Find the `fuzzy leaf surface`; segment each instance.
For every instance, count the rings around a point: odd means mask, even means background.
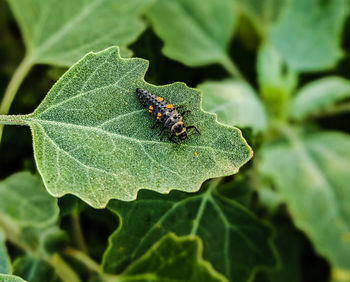
[[[7,0],[20,27],[30,59],[33,63],[41,63],[65,66],[70,66],[90,51],[98,51],[113,45],[121,45],[126,52],[126,46],[134,41],[145,28],[144,23],[140,20],[139,15],[151,1],[147,0],[77,0],[73,1],[67,0]]]
[[[18,228],[26,226],[44,227],[55,222],[58,216],[59,211],[56,199],[50,196],[44,188],[42,182],[39,177],[32,175],[28,172],[20,172],[12,175],[0,182],[0,226],[9,220],[13,223],[11,227],[17,226]]]
[[[350,97],[350,81],[340,77],[326,77],[312,82],[306,85],[301,89],[298,92],[292,101],[290,112],[290,116],[296,119],[300,120],[308,115],[316,113],[340,101]]]
[[[5,238],[4,234],[0,229],[0,274],[10,274],[11,272],[11,265],[10,260],[5,243]]]
[[[190,66],[198,66],[215,63],[222,63],[228,59],[227,50],[229,42],[232,37],[236,21],[235,11],[231,0],[223,0],[219,1],[213,0],[175,0],[171,1],[165,0],[159,0],[147,11],[147,15],[151,22],[156,34],[164,41],[163,53],[169,57]]]
[[[134,262],[123,274],[121,277],[121,281],[139,282],[155,281],[162,282],[170,281],[179,282],[183,281],[194,282],[200,281],[213,282],[228,282],[225,278],[214,270],[209,263],[203,260],[202,255],[202,246],[201,242],[197,237],[193,236],[178,237],[171,233],[166,235],[139,259]]]
[[[176,189],[191,192],[198,190],[202,182],[207,179],[236,173],[240,167],[252,157],[252,151],[243,138],[239,129],[219,124],[214,115],[202,111],[200,107],[200,95],[197,90],[189,88],[182,82],[164,86],[156,86],[146,83],[143,78],[148,66],[148,61],[139,58],[127,59],[120,58],[117,48],[113,47],[98,53],[90,53],[70,69],[53,87],[34,113],[23,118],[31,127],[34,143],[34,153],[37,166],[46,187],[53,196],[61,196],[68,193],[76,195],[94,207],[104,207],[110,199],[134,200],[139,189],[148,189],[163,193]],[[201,136],[191,131],[187,140],[178,145],[174,144],[165,137],[159,138],[159,130],[150,130],[155,120],[140,103],[135,92],[137,88],[142,88],[163,97],[167,101],[175,105],[183,105],[185,109],[191,111],[184,120],[187,125],[194,125],[200,130]]]
[[[345,19],[349,13],[349,5],[345,0],[317,1],[290,0],[292,1],[286,1],[286,5],[277,21],[268,31],[268,40],[277,50],[286,61],[291,68],[298,71],[316,71],[328,69],[335,66],[339,60],[343,55],[340,45],[341,41],[341,35]]]
[[[349,188],[350,176],[350,137],[345,134],[333,132],[324,132],[305,136],[301,136],[295,133],[288,133],[291,142],[264,146],[262,151],[260,169],[262,173],[270,177],[276,185],[282,199],[286,202],[293,217],[295,224],[307,234],[320,254],[326,257],[335,267],[349,271],[350,267],[350,210],[349,206],[350,198]]]
[[[199,193],[195,196],[190,196],[185,193],[175,191],[166,196],[147,191],[140,192],[138,200],[133,202],[111,201],[108,207],[120,217],[121,225],[109,239],[109,246],[104,256],[103,263],[104,270],[108,272],[119,273],[133,261],[142,255],[156,242],[167,233],[172,232],[179,236],[188,235],[195,235],[202,239],[204,249],[203,254],[204,259],[210,262],[216,270],[226,276],[229,281],[246,281],[253,276],[257,268],[271,266],[275,263],[273,251],[270,245],[271,230],[263,224],[245,208],[233,201],[219,195],[210,188],[203,193]],[[137,218],[139,223],[135,225],[132,220]]]
[[[203,109],[209,112],[216,113],[219,121],[229,125],[232,125],[242,127],[250,127],[254,129],[254,131],[263,131],[266,127],[266,114],[263,106],[257,96],[253,88],[248,84],[242,81],[226,80],[227,81],[215,82],[205,82],[197,87],[203,91]]]

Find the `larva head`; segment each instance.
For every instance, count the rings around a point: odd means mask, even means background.
[[[175,134],[177,136],[181,139],[179,140],[184,140],[188,137],[187,136],[186,128],[183,122],[182,121],[178,121],[180,122],[175,123],[172,128],[172,130]]]

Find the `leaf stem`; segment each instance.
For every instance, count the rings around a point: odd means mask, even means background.
[[[77,242],[76,242],[80,250],[87,254],[88,254],[88,250],[83,234],[80,222],[80,218],[78,213],[76,212],[74,212],[71,216],[72,223],[75,236]]]
[[[62,281],[67,282],[79,282],[81,281],[77,274],[73,271],[71,267],[64,261],[60,255],[56,253],[49,258],[48,262],[55,270],[55,271]]]
[[[20,86],[27,75],[34,64],[29,55],[26,55],[14,73],[8,85],[0,105],[0,115],[6,115],[9,111],[12,103],[15,97]],[[1,139],[3,130],[3,123],[2,125],[0,121],[0,141],[1,143]]]
[[[27,125],[27,115],[0,115],[0,125]]]
[[[33,63],[30,56],[25,56],[13,75],[8,85],[3,98],[0,105],[0,114],[7,114],[19,88],[23,81],[33,65]]]
[[[225,68],[227,72],[233,76],[233,77],[238,79],[240,80],[247,81],[247,80],[241,72],[233,61],[227,56],[226,56],[220,61],[221,65]]]
[[[87,268],[93,271],[98,273],[100,272],[100,268],[99,264],[92,259],[85,253],[79,250],[69,247],[68,247],[64,250],[64,254],[72,257],[84,264]]]
[[[103,282],[104,281],[112,281],[117,282],[122,280],[120,275],[116,275],[104,273],[101,272],[100,265],[92,259],[85,253],[79,250],[69,247],[68,247],[64,250],[64,254],[70,256],[84,264],[89,270],[91,270],[99,275]]]

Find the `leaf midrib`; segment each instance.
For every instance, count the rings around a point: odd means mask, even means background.
[[[137,143],[155,144],[159,145],[168,146],[178,146],[178,145],[167,142],[155,141],[151,140],[139,139],[134,138],[108,131],[101,129],[101,128],[83,125],[79,125],[71,123],[53,121],[28,117],[26,120],[30,123],[46,124],[53,125],[61,127],[73,127],[84,130],[91,131],[96,131],[100,133],[118,138],[123,139]],[[180,145],[185,147],[199,149],[197,148],[205,149],[226,154],[234,155],[234,152],[221,150],[208,146],[182,144]]]

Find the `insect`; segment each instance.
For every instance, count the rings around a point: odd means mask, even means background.
[[[179,114],[177,110],[183,106],[173,107],[175,106],[171,104],[166,102],[163,98],[155,95],[143,89],[137,88],[136,92],[141,103],[147,109],[150,114],[156,117],[157,121],[152,127],[153,130],[157,125],[162,124],[163,127],[159,135],[163,133],[165,129],[169,129],[172,133],[169,139],[172,142],[178,144],[174,139],[174,137],[178,137],[181,140],[185,140],[187,137],[187,129],[195,129],[199,135],[200,134],[199,130],[194,126],[190,126],[186,127],[183,121],[183,115],[191,111],[187,110]]]

